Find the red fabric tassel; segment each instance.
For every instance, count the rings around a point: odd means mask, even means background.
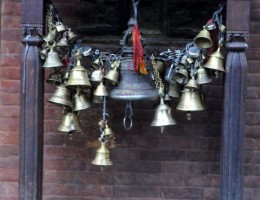
[[[133,44],[134,62],[134,71],[136,72],[140,72],[142,74],[148,74],[147,70],[146,69],[144,61],[143,48],[141,41],[141,36],[138,27],[137,23],[136,25],[133,26],[133,33],[132,31],[133,37]]]

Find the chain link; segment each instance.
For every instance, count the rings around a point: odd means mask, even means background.
[[[155,84],[155,86],[160,96],[164,96],[164,84],[162,82],[158,69],[158,64],[156,63],[154,55],[152,55],[151,58],[152,59],[153,73]]]

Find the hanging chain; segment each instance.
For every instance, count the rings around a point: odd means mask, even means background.
[[[155,61],[155,59],[154,55],[151,56],[153,69],[153,74],[155,82],[155,86],[159,94],[159,96],[163,97],[164,95],[164,84],[162,82],[158,69],[158,65]]]

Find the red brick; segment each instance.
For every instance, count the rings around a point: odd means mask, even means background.
[[[8,54],[6,55],[13,54],[20,54],[18,53],[22,52],[22,49],[23,47],[21,43],[19,43],[17,45],[17,41],[2,41],[1,48],[1,54]]]
[[[250,21],[249,28],[250,26],[249,31],[250,29],[250,33],[255,34],[259,33],[260,24],[259,21]]]
[[[259,99],[260,97],[260,88],[258,87],[247,87],[247,99]]]
[[[4,118],[1,119],[0,117],[0,122],[1,126],[0,127],[0,131],[14,132],[18,132],[19,130],[19,121],[18,119],[8,118],[4,119]]]
[[[151,197],[149,198],[159,197],[159,192],[158,187],[154,187],[136,186],[116,186],[114,188],[114,195],[117,197],[131,198],[134,197],[145,197],[143,198]]]
[[[255,9],[251,9],[250,12],[250,20],[253,21],[260,21],[260,7],[259,9],[253,8]]]
[[[0,91],[3,92],[18,93],[20,92],[20,81],[16,80],[0,80]]]
[[[1,23],[2,28],[20,28],[21,21],[21,17],[19,16],[2,16],[2,25]]]
[[[8,41],[15,41],[20,42],[22,38],[21,36],[21,32],[20,28],[2,28],[1,33],[1,40]]]
[[[19,134],[17,133],[5,132],[1,132],[0,135],[0,144],[8,144],[19,145]]]
[[[159,193],[160,191],[160,194],[161,198],[170,199],[190,199],[188,200],[195,199],[203,199],[204,195],[203,193],[203,189],[201,188],[184,188],[180,187],[176,188],[166,187],[161,187]]]
[[[1,92],[0,97],[1,106],[13,106],[16,111],[18,110],[14,107],[17,106],[20,104],[20,94],[18,93],[2,93]]]
[[[6,199],[11,200],[18,200],[18,195],[13,195],[9,194],[11,195],[6,194],[8,195],[4,194],[3,196],[3,194],[0,196],[0,200],[8,200]]]
[[[18,169],[19,163],[19,159],[18,155],[17,157],[11,156],[13,157],[0,157],[0,168],[16,169]]]
[[[13,194],[17,194],[18,192],[18,183],[10,182],[2,182],[0,185],[0,193],[1,195],[4,194],[8,195]]]
[[[245,188],[243,192],[243,200],[254,200],[258,198],[254,198],[253,195],[253,189],[249,189]]]
[[[0,107],[0,118],[19,118],[20,108],[16,106],[17,107],[10,106],[8,107]]]
[[[245,176],[244,179],[244,184],[246,188],[259,188],[260,186],[260,177],[258,176]]]
[[[185,186],[190,187],[207,187],[211,186],[211,177],[209,176],[185,176],[183,177]],[[178,178],[177,180],[179,180]]]
[[[247,99],[246,102],[246,111],[249,112],[260,112],[260,99]]]
[[[15,55],[17,54],[4,54],[2,55],[1,56],[1,68],[8,67],[8,68],[11,67],[15,67],[20,68],[21,66],[21,55],[19,54]],[[1,42],[3,42],[2,40]]]
[[[251,38],[250,38],[249,44],[251,48],[248,48],[246,51],[247,59],[250,60],[258,60],[260,59],[259,52],[260,54],[259,41],[255,41],[259,39],[255,37]],[[257,43],[254,43],[255,42]]]
[[[20,71],[22,71],[18,68],[16,67],[12,67],[8,68],[4,67],[0,69],[0,75],[1,79],[12,80],[20,80]]]
[[[18,155],[19,147],[17,145],[13,145],[3,144],[1,145],[0,146],[0,157],[18,156],[19,154]]]
[[[17,1],[4,1],[2,5],[2,13],[3,15],[16,16],[20,16],[21,14],[21,2]]]
[[[19,176],[18,169],[10,169],[0,168],[0,182],[17,182],[19,178]]]
[[[205,188],[204,191],[204,200],[219,200],[220,198],[219,192],[220,194],[220,192],[218,188]]]
[[[260,61],[254,60],[249,60],[248,63],[248,71],[247,69],[249,75],[250,74],[260,74],[260,70],[259,65],[260,65]]]
[[[245,129],[245,134],[247,138],[249,138],[260,139],[259,130],[260,126],[246,126]]]

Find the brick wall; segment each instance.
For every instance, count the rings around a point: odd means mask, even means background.
[[[149,127],[154,114],[153,110],[156,102],[134,103],[134,128],[128,132],[123,129],[122,118],[124,114],[124,103],[108,100],[109,124],[116,134],[116,148],[110,148],[111,161],[115,164],[102,172],[99,168],[90,164],[95,155],[96,150],[94,141],[99,135],[97,123],[101,118],[101,107],[98,103],[92,108],[81,114],[81,121],[84,131],[73,136],[73,140],[69,140],[67,135],[57,131],[57,126],[61,117],[61,108],[46,102],[53,91],[52,87],[46,85],[45,89],[44,154],[43,200],[116,200],[156,200],[160,199],[191,200],[219,200],[220,141],[223,77],[221,76],[209,85],[203,87],[208,108],[206,112],[194,113],[192,121],[187,121],[184,113],[173,110],[173,115],[179,125],[168,127],[162,135],[158,128]],[[0,100],[0,168],[0,199],[11,200],[18,199],[18,167],[19,119],[19,87],[21,52],[22,46],[20,42],[20,0],[2,0],[1,34]],[[253,0],[252,4],[250,46],[248,50],[249,65],[248,74],[248,89],[245,164],[245,200],[255,200],[260,199],[259,171],[260,165],[259,108],[260,90],[258,64],[260,63],[258,38],[260,33],[259,23],[260,19],[259,12],[260,6],[259,1]],[[56,5],[63,19],[65,24],[73,28],[79,23],[78,13],[80,9],[76,1],[70,2],[62,0],[55,0]],[[175,100],[170,104],[174,108],[179,101]]]
[[[1,21],[1,57],[0,80],[0,136],[0,199],[7,199],[13,200],[17,199],[18,193],[18,185],[19,149],[19,88],[21,52],[22,48],[20,41],[20,8],[21,6],[19,1],[11,0],[2,0]]]

